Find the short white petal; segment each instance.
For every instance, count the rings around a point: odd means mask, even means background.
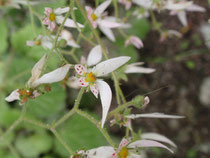
[[[90,158],[110,158],[115,151],[113,147],[109,146],[103,146],[101,147],[100,147],[86,151],[87,156]]]
[[[66,7],[62,8],[56,8],[54,11],[54,12],[56,15],[60,15],[69,11],[69,7]]]
[[[87,58],[87,65],[89,66],[91,66],[95,65],[101,61],[102,57],[102,49],[100,45],[98,45],[93,48],[92,49],[89,54]]]
[[[179,11],[177,14],[177,15],[183,26],[187,26],[187,22],[188,24],[187,20],[186,13],[185,11]]]
[[[68,18],[67,18],[64,24],[64,26],[74,28],[76,28],[76,25],[74,21],[72,19]],[[64,17],[62,16],[56,16],[56,21],[58,24],[62,24],[62,23],[64,19]],[[85,26],[79,23],[77,23],[77,25],[81,28],[82,28],[84,27]]]
[[[104,76],[111,72],[112,72],[117,69],[124,64],[130,60],[130,57],[126,56],[121,56],[119,57],[114,58],[110,59],[109,59],[98,64],[94,67],[92,71],[93,71],[93,72],[97,77]]]
[[[28,82],[29,85],[33,83],[34,81],[38,79],[42,72],[43,67],[45,63],[47,57],[46,53],[34,66],[31,72],[32,75]]]
[[[168,150],[173,153],[173,151],[171,149],[164,145],[158,142],[150,140],[139,140],[137,141],[136,141],[128,145],[128,148],[132,148],[147,147],[157,147],[164,148]]]
[[[67,74],[69,70],[71,65],[69,64],[67,64],[55,70],[44,75],[33,83],[33,87],[36,87],[41,84],[51,83],[58,82],[64,79]]]
[[[20,94],[18,93],[19,89],[14,90],[13,93],[12,91],[10,95],[5,98],[5,99],[7,102],[11,102],[16,100],[20,100]]]
[[[111,2],[111,0],[107,0],[101,4],[96,8],[95,13],[95,14],[100,15],[105,11],[110,4]]]
[[[132,114],[125,117],[132,119],[141,118],[166,118],[177,119],[184,118],[184,116],[173,115],[169,115],[161,113],[149,113],[145,114]]]
[[[97,80],[96,82],[97,88],[98,86],[101,101],[102,107],[102,120],[101,127],[103,128],[108,112],[111,104],[112,96],[112,92],[110,87],[106,82],[99,80]]]
[[[132,0],[132,2],[138,5],[148,9],[152,8],[153,1],[151,0]]]
[[[113,42],[115,41],[115,38],[113,33],[111,29],[106,27],[103,27],[103,26],[99,24],[99,27],[102,32]]]
[[[173,141],[172,141],[168,138],[164,136],[157,133],[143,133],[142,135],[141,133],[141,138],[144,139],[148,139],[158,141],[165,143],[167,143],[173,146],[173,147],[177,147]]]

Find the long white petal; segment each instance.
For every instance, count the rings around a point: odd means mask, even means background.
[[[113,147],[109,146],[103,146],[98,148],[97,148],[86,151],[87,156],[90,158],[110,158],[115,151]]]
[[[111,72],[112,72],[130,60],[130,57],[126,56],[121,56],[119,57],[114,58],[110,59],[109,59],[98,64],[94,67],[92,71],[97,77],[104,76]]]
[[[111,0],[107,0],[101,4],[96,8],[95,13],[95,14],[100,15],[105,11],[110,4],[111,2]]]
[[[193,4],[186,8],[187,11],[192,11],[201,12],[205,12],[206,10],[206,9],[200,6]]]
[[[186,12],[184,11],[179,11],[177,14],[178,17],[183,26],[187,26],[188,23],[187,20]]]
[[[103,26],[99,24],[100,31],[101,30],[108,38],[110,40],[113,42],[115,41],[115,37],[111,29],[106,27],[103,27]]]
[[[15,89],[17,90],[12,91],[10,95],[5,98],[5,99],[7,102],[11,102],[16,100],[20,100],[20,94],[18,93],[19,89]]]
[[[125,117],[132,119],[141,118],[166,118],[177,119],[184,118],[184,116],[173,115],[169,115],[161,113],[149,113],[145,114],[132,114]]]
[[[185,1],[177,3],[175,3],[172,1],[168,1],[168,4],[165,5],[165,8],[169,10],[183,10],[192,5],[194,3],[191,1]]]
[[[51,83],[58,82],[64,79],[69,70],[71,65],[69,64],[67,64],[55,70],[44,75],[33,83],[33,87],[36,87],[41,84]]]
[[[109,19],[101,19],[103,20],[99,20],[98,23],[100,23],[101,26],[108,28],[116,28],[121,26],[123,25],[119,23],[114,21],[110,21]]]
[[[141,138],[144,139],[148,139],[158,141],[165,143],[167,143],[173,146],[173,147],[177,147],[173,141],[172,141],[168,138],[164,136],[157,133],[143,133],[142,135],[141,133]]]
[[[76,28],[76,25],[74,21],[72,19],[68,18],[67,18],[64,24],[64,26],[74,28]],[[62,16],[56,16],[56,21],[58,24],[62,24],[62,23],[64,19],[64,17]],[[84,27],[85,26],[79,23],[77,23],[77,25],[81,28],[82,28]]]
[[[101,127],[103,128],[108,112],[111,104],[112,96],[112,92],[110,86],[105,82],[101,80],[97,80],[96,84],[99,90],[100,97],[102,106],[102,120]]]
[[[164,148],[168,150],[173,153],[173,151],[171,149],[164,145],[158,142],[150,140],[139,140],[137,141],[136,141],[128,145],[128,148],[132,148],[147,147],[157,147]]]
[[[98,45],[93,48],[92,49],[89,54],[87,60],[87,65],[90,66],[95,65],[101,61],[102,57],[102,49],[100,45]]]
[[[47,55],[45,54],[34,66],[31,72],[32,75],[28,82],[29,85],[33,83],[34,81],[38,79],[42,72],[43,67],[46,60]]]
[[[152,68],[147,68],[134,66],[130,66],[128,65],[125,70],[125,73],[143,73],[147,74],[152,73],[156,70]]]

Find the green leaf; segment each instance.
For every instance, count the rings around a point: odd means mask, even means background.
[[[39,118],[51,118],[55,119],[55,115],[62,111],[64,109],[65,103],[65,89],[64,89],[55,83],[55,84],[52,85],[52,91],[42,95],[34,99],[29,99],[28,104],[28,113]]]
[[[105,139],[96,127],[88,120],[78,115],[73,115],[62,127],[58,132],[61,136],[66,142],[74,151],[82,149],[88,149],[95,148],[100,146],[107,145],[107,143]],[[56,152],[57,152],[62,155],[68,157],[69,155],[62,145],[57,141],[56,142]]]
[[[8,46],[7,37],[8,39],[8,27],[5,19],[1,18],[0,23],[0,54],[4,52],[4,50],[5,52]]]
[[[15,146],[20,153],[26,158],[37,158],[41,153],[49,151],[51,149],[53,142],[50,136],[46,133],[36,133],[30,136],[23,136],[23,135],[17,138],[16,143],[15,141]]]

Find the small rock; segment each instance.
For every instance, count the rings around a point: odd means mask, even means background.
[[[202,104],[207,107],[210,107],[210,77],[208,77],[204,79],[200,87],[200,91],[199,98]]]

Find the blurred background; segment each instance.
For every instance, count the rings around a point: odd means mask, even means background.
[[[166,38],[164,41],[160,40],[160,33],[153,29],[150,17],[136,20],[136,17],[130,17],[128,22],[132,24],[132,28],[126,30],[126,34],[136,35],[142,39],[144,44],[143,48],[139,50],[132,46],[124,47],[124,40],[116,30],[115,33],[117,39],[115,43],[110,42],[103,34],[99,32],[104,43],[108,49],[111,57],[122,55],[127,55],[132,57],[131,62],[135,62],[140,61],[145,63],[144,67],[155,68],[155,72],[151,74],[133,74],[125,76],[119,73],[120,80],[122,89],[128,101],[138,95],[147,95],[150,99],[150,104],[145,108],[140,110],[133,108],[132,113],[143,113],[158,112],[175,115],[183,115],[186,119],[139,119],[132,122],[135,131],[150,132],[155,132],[166,136],[175,142],[178,147],[173,154],[161,149],[152,149],[146,150],[145,158],[153,157],[158,158],[210,158],[210,61],[210,24],[207,22],[210,17],[209,0],[194,0],[194,3],[206,8],[206,13],[192,12],[188,12],[187,15],[189,26],[183,27],[176,16],[170,16],[168,11],[159,12],[154,12],[157,21],[161,22],[163,29],[173,29],[182,33],[182,38]],[[50,52],[40,47],[29,47],[25,45],[27,40],[33,40],[39,33],[43,33],[39,18],[34,16],[36,34],[34,34],[30,20],[30,14],[27,6],[21,6],[21,9],[17,9],[4,7],[0,7],[0,136],[20,115],[21,107],[18,102],[6,103],[3,99],[13,90],[24,86],[30,76],[30,72],[33,66],[44,54]],[[8,135],[5,140],[0,142],[0,158],[64,158],[69,157],[68,153],[65,149],[54,137],[52,133],[44,129],[23,122]],[[33,100],[28,101],[27,117],[39,120],[46,123],[51,123],[57,120],[71,109],[78,92],[78,91],[62,84],[52,84],[52,91]],[[77,115],[74,115],[57,128],[58,132],[66,141],[69,146],[74,150],[89,149],[104,145],[108,145],[104,138],[97,129],[87,120]],[[91,93],[85,93],[80,106],[83,109],[99,120],[101,117],[101,103]],[[33,7],[34,12],[40,17],[43,15],[45,7],[62,7],[68,3],[64,0],[50,1]],[[125,128],[114,125],[110,128],[108,119],[106,128],[113,137],[114,140],[119,141],[124,134]],[[86,41],[82,40],[80,44],[82,48],[75,50],[75,54],[79,59],[81,55],[86,56],[92,47]],[[58,67],[60,62],[55,54],[50,59],[48,65],[47,72]],[[84,23],[84,19],[79,11],[75,11],[77,19],[80,23]],[[123,17],[125,11],[123,6],[119,5],[119,14]],[[115,96],[113,96],[111,110],[117,105]],[[106,80],[114,91],[114,86],[111,78]],[[81,3],[94,6],[94,2],[90,0]],[[114,7],[110,6],[108,10],[110,15],[114,13]],[[78,32],[74,29],[70,30],[76,39]],[[66,59],[73,63],[71,56],[65,55]],[[83,34],[89,35],[90,31],[88,28]],[[67,47],[66,52],[72,49]]]

